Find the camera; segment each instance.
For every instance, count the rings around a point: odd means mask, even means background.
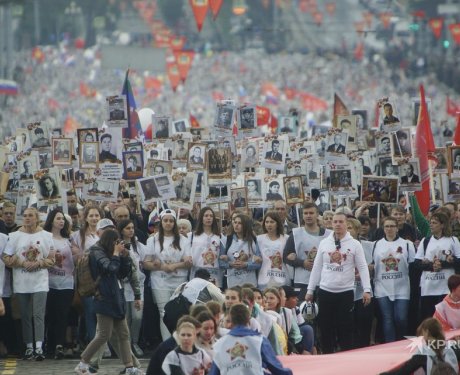
[[[131,244],[132,243],[126,242],[124,244],[124,248],[128,251],[130,250]]]

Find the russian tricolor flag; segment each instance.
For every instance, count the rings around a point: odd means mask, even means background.
[[[1,94],[6,95],[17,95],[18,93],[18,87],[16,82],[11,80],[4,80],[0,79],[0,96]]]

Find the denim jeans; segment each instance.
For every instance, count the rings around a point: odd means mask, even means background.
[[[387,297],[376,298],[381,311],[384,336],[385,342],[391,342],[402,339],[406,333],[407,329],[408,318],[409,300],[401,299],[396,299],[392,301]]]
[[[92,296],[87,297],[81,297],[82,303],[84,307],[84,315],[86,327],[86,338],[87,342],[92,341],[95,336],[96,332],[96,326],[97,322],[96,318],[96,314],[94,310],[94,301]]]

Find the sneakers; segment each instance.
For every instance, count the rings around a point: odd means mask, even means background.
[[[88,370],[89,368],[89,373],[92,374],[97,374],[98,372],[98,366],[96,365],[89,365]]]
[[[34,358],[34,352],[32,348],[27,348],[24,355],[23,359],[26,360],[33,360]]]
[[[61,345],[57,345],[55,350],[55,354],[54,359],[57,360],[63,359],[65,355],[63,346]]]
[[[142,357],[144,354],[143,350],[137,345],[139,344],[133,343],[132,346],[132,350],[135,356],[138,357]]]
[[[43,361],[45,358],[45,356],[43,352],[42,348],[39,348],[35,350],[35,360],[38,361]]]
[[[111,358],[112,354],[110,349],[108,345],[106,343],[105,349],[103,354],[103,358]]]
[[[80,363],[75,367],[74,372],[78,375],[89,375],[90,373],[88,365],[84,365],[81,363]]]
[[[143,371],[139,369],[134,367],[129,367],[131,368],[126,368],[126,375],[145,375]]]

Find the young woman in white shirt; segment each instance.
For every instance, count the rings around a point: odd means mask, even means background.
[[[450,221],[448,216],[442,212],[434,212],[430,219],[430,223],[431,237],[424,238],[419,244],[415,258],[415,265],[422,273],[420,282],[421,292],[421,319],[433,316],[435,309],[435,305],[442,301],[449,292],[447,284],[448,278],[455,273],[455,269],[458,265],[460,260],[460,244],[457,238],[453,236]]]
[[[223,270],[219,268],[219,255],[222,249],[221,237],[219,228],[215,213],[210,207],[203,207],[199,212],[196,230],[194,233],[189,235],[189,239],[191,242],[191,253],[193,261],[193,266],[191,272],[191,278],[193,278],[197,269],[204,268],[210,273],[212,279],[214,279],[217,287],[222,287],[223,277]]]
[[[23,214],[23,225],[18,231],[11,233],[2,258],[6,266],[13,268],[13,288],[20,305],[23,338],[27,348],[23,359],[41,361],[45,359],[42,346],[44,338],[44,325],[47,294],[49,290],[49,281],[48,268],[54,264],[55,258],[54,244],[51,233],[44,231],[39,225],[39,214],[35,208],[27,208]],[[34,348],[34,338],[35,340],[35,351]]]
[[[175,290],[179,285],[187,281],[188,270],[192,265],[192,259],[190,249],[190,243],[187,238],[179,234],[175,211],[171,209],[165,209],[160,214],[160,223],[159,232],[148,239],[146,249],[146,258],[144,262],[144,269],[151,271],[151,282],[153,298],[156,302],[160,315],[160,329],[163,340],[169,338],[171,334],[163,321],[165,304],[169,301]]]
[[[392,217],[388,217],[384,219],[382,224],[385,236],[374,244],[373,252],[374,278],[374,295],[379,305],[382,316],[383,329],[385,342],[391,342],[402,339],[407,334],[408,314],[410,295],[409,264],[414,261],[415,253],[415,249],[413,243],[398,236],[398,224],[396,219]]]
[[[129,244],[129,253],[136,271],[140,289],[140,295],[137,297],[127,277],[124,281],[124,293],[127,307],[126,310],[126,316],[127,322],[130,332],[132,345],[132,349],[136,356],[142,356],[143,352],[138,344],[142,322],[144,287],[145,276],[142,265],[146,256],[146,250],[145,245],[138,241],[135,235],[135,229],[133,221],[129,219],[127,220],[121,220],[118,224],[117,228],[120,235],[125,244]]]
[[[64,348],[68,317],[74,294],[74,263],[69,239],[70,235],[70,223],[65,217],[64,213],[60,209],[55,209],[48,214],[47,219],[44,226],[44,230],[52,233],[54,247],[56,252],[55,257],[55,264],[49,270],[49,291],[47,301],[47,345],[48,351],[54,349],[54,359],[60,359],[64,358]]]
[[[279,214],[275,212],[267,212],[262,223],[264,234],[257,236],[257,241],[262,257],[262,263],[258,278],[258,287],[263,290],[268,287],[278,287],[286,284],[287,280],[286,266],[283,262],[283,251],[288,237],[284,233],[284,228]]]
[[[103,210],[99,206],[90,204],[85,207],[83,213],[83,225],[79,231],[72,233],[71,238],[71,245],[73,257],[75,262],[82,256],[84,252],[89,250],[90,247],[97,243],[99,239],[96,228],[97,224],[104,216]],[[84,307],[84,315],[86,327],[86,339],[88,343],[95,337],[96,331],[96,315],[94,312],[93,296],[88,297],[82,297],[81,300]]]

